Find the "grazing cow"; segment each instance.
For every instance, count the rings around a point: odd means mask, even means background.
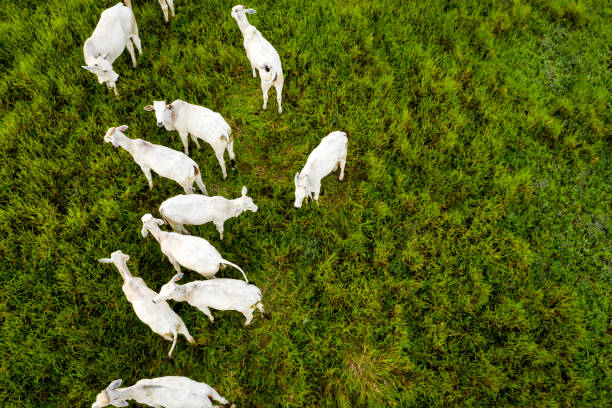
[[[314,200],[318,202],[322,178],[334,171],[340,167],[340,171],[339,180],[343,180],[347,154],[347,148],[348,140],[345,132],[338,131],[334,131],[322,139],[319,145],[310,154],[304,167],[300,173],[296,173],[294,180],[295,186],[295,201],[294,206],[300,208],[305,197],[310,197],[312,200],[312,193],[314,193]]]
[[[178,195],[168,199],[161,204],[159,208],[160,213],[165,221],[169,223],[173,230],[180,233],[189,234],[183,225],[199,225],[210,222],[214,223],[220,235],[220,239],[223,240],[224,223],[227,219],[238,216],[243,212],[249,210],[257,213],[258,208],[250,197],[246,196],[247,188],[243,186],[242,191],[242,196],[232,200],[219,196],[210,197],[201,195]]]
[[[235,169],[235,158],[233,150],[233,140],[231,136],[231,128],[220,114],[204,107],[188,103],[181,100],[176,100],[169,105],[164,101],[153,101],[153,105],[147,105],[143,110],[148,111],[155,111],[158,127],[164,126],[167,131],[177,130],[184,147],[185,154],[189,155],[188,144],[189,134],[199,150],[200,146],[197,139],[202,139],[211,145],[222,170],[223,178],[227,178],[224,156],[225,149],[227,150],[231,161],[232,169]]]
[[[164,146],[158,145],[139,139],[130,139],[122,133],[129,128],[126,124],[121,126],[109,128],[104,137],[104,141],[111,144],[116,148],[121,147],[132,155],[133,159],[141,168],[147,179],[151,190],[153,187],[151,170],[155,171],[159,175],[173,180],[182,186],[186,194],[193,194],[193,182],[195,181],[203,194],[207,194],[205,186],[202,180],[200,170],[197,164],[190,158],[182,153]]]
[[[124,281],[122,289],[126,297],[133,307],[134,311],[140,320],[149,326],[151,330],[160,335],[165,339],[173,342],[170,350],[167,356],[171,357],[176,344],[178,334],[183,334],[191,344],[195,342],[181,318],[175,313],[165,301],[153,302],[154,298],[157,294],[147,286],[142,278],[133,276],[127,267],[128,255],[124,254],[119,250],[112,253],[110,258],[104,258],[99,260],[100,263],[114,263],[116,267],[119,271]]]
[[[112,7],[103,11],[99,21],[92,35],[84,42],[84,58],[87,65],[81,67],[97,75],[99,83],[106,83],[107,87],[113,90],[116,96],[120,96],[116,88],[116,82],[119,76],[113,69],[112,64],[122,53],[126,47],[132,57],[133,67],[137,66],[134,50],[135,45],[140,55],[142,52],[141,43],[138,33],[135,17],[129,0],[125,0],[125,5],[119,3]]]
[[[253,77],[256,78],[256,70],[259,71],[263,96],[263,110],[267,110],[268,90],[274,85],[277,93],[278,113],[282,113],[282,109],[281,105],[284,80],[280,58],[277,52],[274,48],[262,35],[257,29],[248,22],[246,14],[254,14],[257,12],[253,9],[248,9],[242,5],[237,5],[232,8],[231,15],[236,21],[243,35],[244,40],[243,44],[252,68]]]
[[[205,383],[197,382],[186,377],[171,376],[148,379],[144,379],[129,387],[120,388],[122,379],[115,380],[104,390],[98,394],[91,408],[101,408],[111,405],[118,407],[124,407],[129,405],[128,400],[133,400],[140,404],[146,405],[157,408],[217,408],[212,405],[212,400],[217,401],[227,408],[235,408],[235,404],[231,404],[214,389]]]
[[[182,278],[183,274],[179,273],[172,278],[167,284],[163,285],[159,293],[153,300],[153,302],[163,301],[167,299],[172,299],[179,302],[186,301],[191,305],[199,309],[213,322],[214,320],[209,308],[220,310],[232,310],[241,312],[246,319],[244,325],[250,325],[255,308],[258,308],[263,315],[265,310],[261,301],[261,291],[255,286],[239,280],[233,279],[214,279],[206,281],[193,281],[180,286],[176,282]]]
[[[193,270],[207,278],[213,278],[220,268],[225,268],[225,265],[229,265],[239,270],[243,275],[246,282],[249,282],[243,270],[238,266],[224,259],[219,253],[207,240],[198,237],[183,235],[173,232],[162,231],[159,226],[164,224],[163,220],[154,218],[151,214],[145,214],[141,219],[143,226],[141,230],[142,237],[146,237],[149,231],[159,243],[162,253],[167,256],[169,260],[173,265],[177,272],[181,272],[180,266]]]

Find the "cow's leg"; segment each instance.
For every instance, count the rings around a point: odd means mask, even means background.
[[[166,0],[158,0],[163,12],[165,22],[169,22],[168,13],[168,5],[166,4]]]
[[[201,308],[202,312],[208,317],[211,322],[214,322],[214,318],[211,313],[209,309],[209,308],[204,306],[204,307]]]
[[[178,273],[182,272],[181,271],[180,265],[174,257],[170,254],[166,254],[169,260],[177,272]]]
[[[224,153],[225,149],[221,148],[223,149],[217,149],[215,150],[215,154],[216,156],[222,171],[223,177],[223,179],[226,179],[227,177],[226,169],[224,159]]]
[[[200,147],[197,137],[195,135],[191,134],[191,138],[194,142],[196,144],[196,148],[199,149],[200,149]]]
[[[255,67],[251,62],[252,72],[253,78],[256,78],[257,76],[257,72]]]
[[[207,191],[205,186],[203,182],[201,177],[201,173],[198,173],[196,176],[195,180],[202,194],[207,195]]]
[[[169,7],[171,12],[171,16],[174,17],[175,17],[175,12],[173,4],[173,0],[166,0],[167,3]]]
[[[133,43],[138,51],[139,55],[143,54],[142,53],[141,41],[137,33],[136,34],[132,34],[130,38]]]
[[[244,324],[246,326],[250,324],[253,318],[253,309],[249,308],[248,310],[242,311],[242,313],[246,319],[246,320]]]
[[[318,203],[319,196],[320,190],[320,184],[319,184],[315,186],[314,191],[314,200]]]
[[[264,307],[263,303],[259,302],[260,303],[256,303],[258,304],[256,305],[258,309],[262,315],[265,315]]]
[[[227,145],[226,149],[227,149],[231,164],[233,170],[236,170],[235,156],[233,150],[233,140],[231,140]]]
[[[182,142],[184,147],[184,151],[187,156],[189,154],[188,145],[188,132],[184,131],[179,131],[179,136]]]
[[[152,190],[153,186],[152,180],[151,169],[150,168],[145,166],[141,166],[141,169],[145,175],[145,176],[147,179],[149,186],[150,190]]]
[[[220,235],[220,240],[223,240],[224,223],[223,222],[217,223],[219,222],[214,222],[216,228]]]
[[[282,93],[284,81],[284,78],[281,72],[277,74],[278,75],[274,83],[275,88],[277,93],[278,113],[282,113],[282,109],[281,105],[282,99]]]
[[[130,38],[128,38],[126,42],[126,47],[131,57],[134,69],[135,67],[136,69],[137,65],[136,56],[134,50],[134,46]]]
[[[116,88],[116,84],[113,80],[112,82],[108,82],[108,87],[113,90],[116,98],[119,99],[120,96]]]
[[[344,172],[346,161],[346,159],[342,159],[341,161],[340,159],[340,171],[339,180],[342,181],[344,177]]]
[[[265,81],[261,80],[261,85],[263,96],[263,104],[262,109],[265,110],[267,109],[268,96],[268,92],[273,83],[272,81]]]
[[[180,226],[181,224],[173,222],[173,221],[166,219],[166,220],[173,230],[174,231],[176,232],[180,232]]]

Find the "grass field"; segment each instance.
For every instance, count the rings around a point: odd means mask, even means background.
[[[55,0],[7,0],[0,9],[0,407],[86,407],[116,377],[130,385],[139,379],[181,374],[211,385],[239,407],[421,407],[438,406],[605,407],[611,405],[610,327],[611,251],[611,82],[612,7],[608,1],[541,0],[491,1],[264,1],[244,4],[258,11],[249,19],[279,51],[286,77],[282,116],[276,113],[275,92],[271,90],[268,111],[262,111],[259,79],[252,79],[239,28],[230,15],[231,1],[175,0],[177,16],[166,26],[156,0],[132,0],[144,49],[135,70],[126,51],[115,63],[120,101],[83,68],[82,44],[96,26],[101,11],[117,1]],[[107,127],[128,124],[127,135],[183,150],[178,135],[156,127],[153,114],[142,109],[153,100],[178,98],[219,111],[233,128],[238,169],[224,181],[210,147],[192,151],[210,194],[235,198],[245,184],[260,210],[228,221],[222,243],[212,224],[190,228],[194,234],[207,238],[225,258],[241,265],[262,291],[271,321],[257,316],[247,329],[240,313],[214,311],[214,324],[190,305],[171,302],[198,342],[193,346],[180,337],[172,361],[166,357],[170,345],[137,319],[121,290],[122,281],[115,267],[96,262],[119,248],[131,256],[128,267],[157,291],[175,273],[152,237],[140,237],[140,217],[183,189],[172,181],[154,176],[154,190],[149,192],[145,177],[127,153],[102,142]],[[320,204],[293,209],[293,178],[319,140],[334,129],[348,132],[349,148],[345,181],[333,175],[323,180]],[[218,276],[238,278],[236,270],[227,269]],[[185,281],[199,278],[187,271]]]

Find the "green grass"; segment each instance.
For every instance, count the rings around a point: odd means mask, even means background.
[[[97,393],[118,377],[129,385],[142,378],[180,374],[210,384],[239,407],[385,407],[466,406],[523,407],[610,406],[611,177],[611,7],[609,2],[562,0],[475,1],[269,1],[245,4],[258,10],[250,20],[279,51],[286,77],[282,116],[276,113],[275,91],[270,91],[269,111],[262,112],[259,80],[253,78],[228,1],[176,0],[177,17],[165,26],[158,3],[152,0],[133,0],[144,52],[135,70],[126,51],[117,61],[119,102],[83,68],[82,43],[92,32],[101,11],[116,1],[54,0],[41,1],[9,0],[0,9],[0,407],[89,407]],[[192,347],[181,337],[171,361],[166,355],[170,345],[138,320],[121,291],[121,278],[114,267],[96,263],[118,248],[131,256],[129,267],[157,291],[174,273],[153,239],[140,237],[140,217],[183,189],[174,182],[154,176],[154,190],[150,193],[144,176],[128,154],[102,142],[107,127],[128,124],[128,134],[182,150],[178,135],[157,128],[152,114],[142,109],[153,100],[178,98],[219,111],[233,128],[238,169],[224,182],[211,149],[192,150],[210,194],[236,198],[245,184],[260,210],[226,222],[225,240],[220,242],[212,224],[190,229],[211,241],[225,258],[240,265],[261,289],[272,320],[257,318],[247,329],[239,313],[214,311],[215,323],[187,304],[174,304],[198,343]],[[323,180],[320,204],[293,209],[293,176],[322,137],[335,129],[348,132],[349,148],[345,182],[330,176]],[[229,268],[219,276],[239,277]]]

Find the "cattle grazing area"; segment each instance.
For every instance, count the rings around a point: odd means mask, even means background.
[[[570,0],[257,1],[253,3],[212,0],[131,0],[131,7],[118,7],[125,29],[100,28],[115,33],[116,42],[90,41],[102,13],[120,0],[6,0],[0,14],[0,407],[38,407],[143,406],[169,400],[164,407],[186,406],[187,394],[201,406],[270,407],[610,407],[612,127],[610,57],[612,8],[604,1]],[[335,149],[313,152],[330,133]],[[180,119],[195,114],[202,125],[193,129]]]

